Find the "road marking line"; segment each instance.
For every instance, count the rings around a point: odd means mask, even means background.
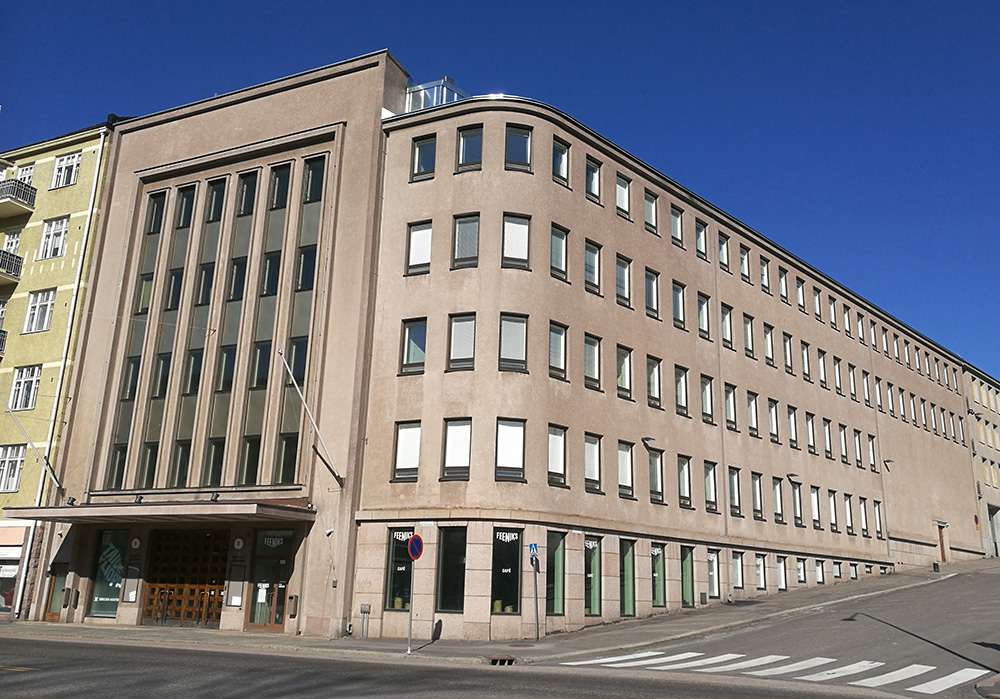
[[[852,685],[871,688],[909,679],[937,668],[932,666],[914,664],[907,667],[881,675],[848,683]]]
[[[832,658],[816,657],[810,659],[774,668],[753,671],[744,673],[745,674],[759,676],[770,676],[793,673],[836,661]]]
[[[855,663],[838,668],[822,671],[809,675],[796,677],[795,679],[809,681],[818,682],[838,678],[863,672],[882,666],[885,663],[874,661],[860,661]]]
[[[732,663],[727,665],[696,669],[697,672],[721,672],[741,670],[759,666],[788,659],[790,656],[778,655],[769,655],[758,658]]]
[[[967,682],[988,673],[988,671],[979,669],[967,668],[935,680],[934,680],[915,686],[907,688],[907,691],[911,691],[924,694],[934,694],[957,685]]]
[[[647,665],[672,661],[679,661],[703,655],[702,653],[694,652],[685,652],[673,656],[648,658],[640,660],[609,664],[605,666],[618,668],[637,667]]]
[[[601,658],[581,661],[565,662],[560,664],[573,666],[595,664],[602,664],[610,662],[624,661],[646,657],[663,655],[663,651],[646,651],[627,655],[608,658]]]
[[[733,654],[731,653],[718,656],[678,663],[673,663],[668,665],[656,666],[649,669],[657,670],[669,670],[693,668],[725,662],[746,656],[742,654]]]
[[[32,671],[36,671],[36,668],[32,668],[12,666],[4,666],[0,665],[0,670],[5,671],[17,672]]]

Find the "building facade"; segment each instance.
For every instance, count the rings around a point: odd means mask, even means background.
[[[978,503],[978,508],[975,514],[975,523],[981,535],[983,549],[988,557],[1000,557],[1000,382],[975,368],[966,365],[966,388],[969,420],[975,423],[970,436],[972,443],[972,469]]]
[[[407,88],[408,76],[386,51],[117,125],[109,147],[115,163],[102,202],[98,272],[88,294],[73,396],[58,471],[65,490],[40,507],[19,508],[13,515],[47,522],[42,559],[58,583],[35,595],[29,616],[71,622],[186,625],[333,636],[364,620],[371,635],[405,636],[411,611],[416,635],[427,636],[438,622],[449,638],[518,638],[886,573],[897,567],[983,556],[983,540],[971,516],[977,509],[962,361],[954,355],[563,113],[538,101],[499,96],[468,98],[448,82]],[[425,552],[413,563],[406,548],[417,533]]]
[[[90,267],[89,253],[106,162],[104,145],[111,125],[106,124],[0,154],[0,233],[4,234],[0,264],[0,395],[5,403],[0,428],[0,507],[21,507],[42,505],[56,485],[43,464],[55,462],[63,434],[68,385],[81,310],[78,304]],[[0,516],[0,614],[17,614],[35,579],[29,555],[36,536],[35,521]]]

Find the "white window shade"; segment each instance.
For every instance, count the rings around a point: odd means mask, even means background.
[[[471,436],[471,420],[453,420],[446,423],[445,469],[468,469],[470,462]]]
[[[620,443],[618,446],[618,481],[620,486],[631,488],[633,484],[632,461],[632,445]]]
[[[513,216],[504,216],[503,257],[505,261],[527,264],[528,258],[528,235],[529,223],[527,219]]]
[[[584,451],[585,461],[585,479],[593,481],[600,481],[600,438],[592,435],[585,436],[585,447]]]
[[[500,339],[500,357],[502,361],[516,362],[523,364],[526,359],[526,319],[522,317],[510,316],[501,316]]]
[[[551,474],[565,475],[565,430],[561,428],[550,426],[548,429],[548,472]]]
[[[556,325],[550,324],[549,341],[549,366],[558,369],[565,369],[565,329]]]
[[[497,476],[516,477],[523,475],[524,435],[524,423],[520,421],[498,419],[497,424],[496,470]]]
[[[410,239],[409,244],[408,267],[412,269],[426,266],[430,264],[431,246],[431,238],[432,230],[430,222],[423,224],[417,224],[410,227]]]
[[[450,356],[452,360],[472,360],[474,356],[475,330],[475,317],[457,317],[452,319],[452,327]]]
[[[421,427],[419,423],[409,423],[397,425],[396,458],[395,462],[397,474],[404,471],[416,471],[418,467],[420,442],[420,435]]]

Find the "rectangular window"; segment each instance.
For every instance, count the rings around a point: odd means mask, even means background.
[[[450,343],[448,368],[452,370],[469,369],[474,369],[475,327],[475,314],[470,314],[450,316]]]
[[[736,388],[736,387],[730,384],[725,384],[724,389],[724,405],[726,425],[729,429],[736,430],[737,428]]]
[[[645,273],[645,304],[646,314],[653,318],[659,318],[658,285],[659,276],[657,272],[646,268]]]
[[[18,488],[20,476],[24,461],[26,445],[7,445],[0,447],[0,492],[16,492]]]
[[[729,349],[733,348],[733,335],[732,308],[725,304],[720,305],[720,320],[723,346]]]
[[[631,374],[631,349],[618,345],[616,355],[617,391],[619,398],[631,399],[632,395]]]
[[[11,253],[17,255],[18,253],[21,236],[21,230],[13,230],[11,231],[7,231],[4,235],[3,250]]]
[[[413,528],[407,529],[389,529],[388,552],[386,564],[386,582],[384,606],[385,610],[403,611],[409,609],[411,600],[412,566],[413,562],[408,553],[408,543],[413,534]]]
[[[440,612],[460,612],[464,610],[467,545],[467,527],[443,527],[439,529],[436,610]]]
[[[479,215],[455,217],[453,256],[452,263],[453,268],[476,267],[478,263]]]
[[[549,331],[549,348],[548,352],[549,360],[549,375],[554,378],[566,380],[566,328],[554,322],[550,322]]]
[[[814,313],[817,319],[818,320],[822,321],[822,293],[819,289],[815,288],[813,290],[814,309]]]
[[[696,253],[698,257],[704,260],[708,260],[707,251],[707,228],[706,224],[699,220],[695,220],[695,235]]]
[[[778,402],[773,399],[768,399],[768,411],[769,431],[770,441],[777,443],[779,440],[778,415]]]
[[[818,558],[815,562],[816,580],[817,584],[825,584],[825,561]]]
[[[271,180],[270,199],[269,206],[270,210],[284,209],[287,205],[290,180],[290,165],[284,165],[272,169],[271,174]]]
[[[661,360],[657,358],[647,355],[646,369],[647,383],[647,402],[650,407],[658,408],[661,407],[661,385],[660,370]]]
[[[133,400],[136,395],[139,379],[140,357],[128,357],[125,362],[120,396],[121,400]]]
[[[883,537],[883,533],[881,509],[881,503],[878,501],[873,501],[873,516],[877,538],[882,539]]]
[[[714,424],[713,384],[714,382],[713,378],[705,375],[701,375],[701,406],[702,418],[704,422]]]
[[[651,448],[648,453],[649,478],[650,496],[651,502],[655,502],[659,503],[663,502],[663,486],[662,463],[663,452]]]
[[[814,528],[821,528],[820,495],[820,488],[816,486],[811,486],[810,491],[812,518]]]
[[[630,187],[631,183],[629,179],[620,174],[616,175],[616,209],[618,213],[626,218],[629,218],[630,212]]]
[[[195,192],[195,188],[193,187],[187,187],[178,191],[176,207],[177,208],[176,219],[176,229],[185,229],[190,228],[193,214]]]
[[[257,483],[257,479],[260,462],[260,456],[261,436],[249,436],[244,438],[243,443],[243,448],[237,478],[237,485],[253,485]]]
[[[728,472],[730,514],[734,516],[741,516],[740,469],[733,467],[729,467]]]
[[[744,340],[744,345],[745,355],[751,358],[755,357],[754,338],[753,327],[754,317],[744,314],[743,318]]]
[[[618,303],[629,308],[631,303],[630,292],[631,283],[630,278],[630,269],[631,261],[619,255],[616,259],[616,298]]]
[[[646,229],[653,233],[657,233],[657,216],[658,196],[648,190],[645,190],[644,197],[644,221]]]
[[[505,160],[505,168],[512,169],[530,171],[531,163],[531,130],[523,127],[508,125],[506,129]]]
[[[52,189],[68,186],[76,184],[78,177],[81,158],[81,153],[78,152],[61,156],[56,158],[51,186]]]
[[[777,581],[777,588],[779,591],[783,591],[787,590],[787,560],[785,556],[778,556],[777,559],[776,571]]]
[[[683,238],[682,217],[683,211],[673,206],[671,208],[671,239],[673,243],[682,247],[684,243]]]
[[[187,360],[185,370],[183,390],[185,395],[193,395],[197,393],[200,387],[203,361],[203,349],[190,349],[187,354]]]
[[[856,401],[857,399],[856,373],[854,365],[849,364],[848,368],[849,390],[851,399]]]
[[[565,280],[567,277],[567,231],[553,224],[551,228],[550,243],[550,272],[553,277]]]
[[[794,524],[797,526],[803,526],[801,488],[801,484],[791,482],[793,512]]]
[[[705,502],[706,510],[710,512],[718,512],[718,506],[716,476],[716,464],[705,460],[704,465],[704,474]]]
[[[692,507],[691,490],[691,474],[690,465],[691,461],[690,457],[682,455],[678,455],[677,462],[678,484],[678,495],[679,505],[683,507]]]
[[[584,540],[584,608],[585,616],[599,616],[601,612],[601,538],[588,536]]]
[[[183,269],[173,269],[168,272],[167,281],[167,286],[164,310],[169,311],[174,311],[179,308],[183,281]]]
[[[325,162],[322,157],[319,157],[306,161],[305,166],[303,193],[303,202],[308,203],[321,201],[323,192]]]
[[[677,413],[681,415],[688,415],[688,405],[687,370],[686,368],[675,365],[675,408]]]
[[[763,506],[762,483],[762,474],[758,473],[751,473],[752,499],[753,515],[755,519],[763,519]]]
[[[782,478],[772,478],[773,505],[774,520],[779,523],[784,523]]]
[[[833,360],[834,378],[834,387],[838,394],[843,395],[843,391],[841,369],[841,359],[835,356]]]
[[[832,490],[828,490],[828,496],[830,527],[831,531],[835,532],[839,532],[838,525],[836,492]]]
[[[832,328],[837,329],[838,325],[837,320],[837,313],[836,300],[832,297],[828,297],[828,301],[830,324]]]
[[[199,266],[197,286],[195,294],[195,306],[201,306],[208,305],[211,301],[214,282],[215,262],[204,263]]]
[[[832,448],[831,427],[831,420],[824,418],[823,423],[824,453],[827,458],[833,458]]]
[[[817,349],[817,360],[819,379],[821,387],[827,388],[826,352],[821,349]]]
[[[651,570],[652,594],[651,598],[653,607],[665,607],[666,603],[665,584],[666,575],[664,549],[664,545],[655,543],[650,546]]]
[[[807,446],[809,452],[813,454],[817,454],[816,446],[815,423],[815,416],[811,413],[806,412],[806,424]]]
[[[395,448],[395,455],[393,473],[393,480],[415,481],[417,479],[420,450],[421,423],[418,421],[396,423]]]
[[[589,335],[584,335],[584,375],[586,387],[599,390],[600,388],[600,338]]]
[[[601,461],[600,457],[601,441],[601,436],[588,433],[585,436],[584,452],[585,484],[587,491],[600,492],[601,488]]]
[[[235,368],[236,345],[228,345],[219,347],[219,352],[216,370],[216,383],[215,390],[221,392],[227,392],[232,390],[233,385]]]
[[[40,246],[36,256],[36,260],[62,257],[65,253],[69,219],[69,215],[61,218],[52,220],[45,221]]]
[[[565,533],[549,531],[546,537],[546,616],[556,616],[564,614],[565,598]]]
[[[22,165],[18,167],[17,172],[16,179],[28,185],[31,185],[33,177],[34,163],[27,163],[29,164]]]
[[[736,589],[743,589],[744,585],[743,564],[743,552],[734,551],[732,554],[732,560],[731,573],[733,587]]]
[[[770,366],[775,366],[774,354],[773,327],[767,324],[764,324],[764,350],[766,363]]]
[[[527,371],[526,358],[526,341],[527,317],[507,314],[501,314],[500,319],[499,369],[513,371]]]
[[[413,139],[411,181],[433,178],[435,169],[436,143],[436,136],[427,136]]]
[[[674,280],[672,287],[672,306],[673,322],[674,326],[683,329],[685,326],[685,286]]]
[[[402,322],[402,355],[400,373],[409,374],[423,373],[424,369],[426,341],[426,319],[416,319]]]
[[[600,257],[601,247],[595,243],[588,240],[585,244],[584,276],[585,287],[589,292],[600,294]]]
[[[796,291],[797,305],[800,311],[806,312],[805,299],[805,282],[800,278],[796,278]]]
[[[445,419],[445,442],[443,472],[443,478],[457,480],[468,480],[470,471],[471,447],[471,434],[472,420],[467,418]]]
[[[720,232],[718,235],[718,255],[720,268],[728,272],[729,270],[729,237]]]
[[[758,417],[757,394],[749,391],[747,393],[747,407],[748,429],[751,436],[757,437],[759,433],[758,428]]]
[[[756,586],[758,590],[762,590],[766,589],[766,556],[761,554],[755,554],[755,568]]]
[[[707,553],[708,596],[714,600],[720,597],[719,560],[719,551],[710,549]]]
[[[788,430],[788,436],[789,446],[793,448],[798,448],[797,429],[797,409],[793,406],[787,406]]]
[[[868,451],[869,465],[872,471],[876,471],[877,467],[876,448],[874,435],[869,434],[867,437],[868,443]]]
[[[44,291],[30,292],[23,330],[24,333],[40,332],[49,330],[54,307],[56,289],[49,289]]]
[[[472,127],[459,130],[458,167],[458,171],[473,170],[480,168],[482,159],[482,143],[483,131],[481,127]]]
[[[589,157],[586,160],[585,184],[586,196],[590,199],[596,202],[600,202],[600,176],[601,164]]]
[[[784,332],[783,337],[783,350],[784,367],[787,373],[793,373],[792,339],[790,335]]]
[[[170,370],[171,360],[171,353],[165,353],[157,355],[154,366],[153,379],[151,390],[151,398],[163,398],[166,396]]]
[[[854,535],[853,507],[852,504],[852,494],[843,494],[844,502],[844,517],[846,532],[850,535]]]
[[[262,265],[261,279],[260,284],[260,296],[271,296],[277,294],[280,273],[281,251],[274,251],[265,253]]]
[[[796,566],[797,582],[804,585],[807,581],[806,574],[806,559],[798,558],[796,561]]]
[[[262,341],[255,343],[251,359],[249,386],[251,388],[266,388],[269,378],[269,372],[271,352],[271,341]]]
[[[620,497],[632,498],[634,493],[633,480],[633,444],[621,441],[618,441],[618,488]]]
[[[743,245],[740,245],[739,256],[739,261],[741,278],[747,283],[751,283],[750,270],[750,249]]]
[[[548,428],[548,443],[547,462],[548,484],[553,485],[564,485],[566,481],[566,428],[550,424]]]
[[[845,425],[841,424],[838,426],[839,432],[840,450],[841,460],[845,463],[849,462],[847,438],[847,429]]]
[[[410,224],[408,228],[408,245],[406,274],[421,274],[429,272],[430,268],[432,232],[432,224],[428,222]]]
[[[869,372],[862,370],[862,390],[864,402],[866,406],[871,407],[870,380],[870,376]]]
[[[155,477],[158,458],[158,443],[152,442],[148,442],[143,445],[142,456],[140,462],[139,470],[137,474],[135,485],[136,489],[149,489],[154,487]]]
[[[174,457],[168,479],[168,483],[169,487],[178,488],[182,488],[187,486],[191,452],[191,440],[180,440],[175,443]]]
[[[766,258],[760,257],[759,260],[761,289],[766,293],[770,293],[770,269],[769,262]]]
[[[499,418],[497,422],[496,441],[496,459],[495,476],[497,480],[524,480],[524,443],[525,421],[521,420]]]
[[[570,146],[565,142],[553,137],[552,164],[552,176],[555,181],[568,186],[569,162],[568,164]]]
[[[244,298],[247,267],[247,257],[239,257],[231,260],[228,288],[226,301],[237,301]]]
[[[810,380],[811,373],[809,357],[809,344],[805,342],[800,341],[802,371],[803,379]]]
[[[524,217],[509,215],[505,215],[503,219],[503,241],[502,266],[507,267],[528,268],[529,234],[529,219]]]

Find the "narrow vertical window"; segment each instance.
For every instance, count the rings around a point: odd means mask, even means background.
[[[740,469],[733,467],[729,467],[728,472],[730,514],[734,516],[742,516],[741,507],[740,476]]]
[[[325,161],[321,157],[308,160],[305,164],[305,180],[303,190],[303,202],[306,203],[321,201],[323,192]]]
[[[657,213],[658,199],[657,195],[645,189],[644,198],[644,221],[646,229],[650,232],[655,234],[657,231]]]
[[[258,177],[256,172],[250,172],[239,175],[237,189],[237,216],[244,216],[251,215],[254,210],[257,182]]]
[[[445,419],[443,478],[454,480],[468,480],[470,473],[471,447],[471,433],[472,421],[468,417],[458,419]]]
[[[585,183],[586,196],[593,201],[600,202],[600,175],[601,165],[596,161],[588,157],[586,160]]]
[[[554,137],[553,140],[552,163],[552,179],[561,184],[568,185],[569,162],[568,162],[570,145],[559,139]]]
[[[456,217],[455,224],[452,266],[456,268],[478,266],[479,215]]]
[[[683,213],[682,210],[672,206],[671,209],[671,239],[673,243],[682,247],[684,243],[683,238],[682,217]]]
[[[675,366],[675,408],[677,413],[686,416],[688,413],[688,404],[687,369],[680,366]]]
[[[495,476],[497,480],[524,480],[524,440],[525,420],[505,419],[497,419],[496,444],[496,455]]]
[[[705,339],[710,339],[710,297],[699,293],[697,300],[697,306],[698,326],[699,336]]]
[[[631,302],[630,294],[631,288],[631,261],[619,255],[616,259],[616,299],[619,304],[630,308]]]
[[[600,246],[588,240],[585,245],[584,275],[585,287],[589,292],[600,294]]]
[[[277,294],[281,262],[281,251],[266,252],[263,259],[260,286],[260,296],[269,296]]]
[[[550,321],[549,332],[549,375],[554,378],[566,380],[566,327]]]
[[[672,304],[673,322],[676,327],[683,329],[685,326],[685,286],[674,280],[672,287]]]
[[[629,179],[620,174],[616,175],[616,209],[618,214],[626,218],[630,217],[630,187],[631,183]]]
[[[548,484],[553,485],[565,485],[566,477],[566,428],[549,424],[548,429],[548,449],[547,462]]]
[[[633,444],[620,441],[618,443],[618,478],[619,496],[629,498],[633,497],[633,464],[632,460],[633,450]]]
[[[480,169],[482,158],[482,140],[483,132],[482,127],[462,128],[459,132],[458,165],[458,170],[462,171]]]
[[[250,378],[249,388],[266,388],[269,378],[269,373],[271,353],[271,341],[262,341],[255,343],[251,359]]]
[[[689,508],[692,506],[691,495],[691,474],[690,465],[691,461],[690,457],[682,455],[678,455],[677,460],[678,486],[678,501],[680,506]]]
[[[403,346],[401,366],[401,373],[407,374],[422,373],[424,368],[426,341],[426,319],[403,321]]]
[[[448,369],[474,369],[475,326],[475,314],[450,316],[450,344]]]
[[[548,531],[546,539],[546,616],[558,616],[564,614],[565,594],[565,533]]]
[[[631,373],[631,349],[619,345],[617,348],[616,357],[617,383],[617,392],[619,397],[627,399],[631,399],[632,394]]]
[[[718,251],[719,265],[721,269],[728,272],[729,270],[729,237],[721,232],[718,235]]]
[[[195,297],[195,306],[201,306],[208,305],[211,301],[212,293],[214,284],[215,262],[208,262],[200,265],[199,268],[197,285]]]
[[[696,220],[695,225],[695,241],[696,253],[698,257],[704,260],[708,260],[707,245],[707,227],[705,223],[699,220]]]
[[[600,338],[589,335],[585,335],[584,340],[584,374],[586,387],[600,390]]]
[[[750,249],[743,245],[740,245],[739,256],[740,273],[742,280],[748,283],[751,283],[750,269]]]
[[[551,228],[550,245],[550,272],[553,277],[565,280],[567,277],[567,231],[553,224]]]
[[[658,288],[659,274],[648,268],[645,271],[645,307],[647,315],[653,318],[659,318],[659,293]]]
[[[529,233],[529,219],[519,216],[505,215],[503,221],[502,266],[528,269]]]
[[[413,140],[413,146],[411,180],[414,181],[432,178],[434,174],[435,166],[436,144],[436,137],[432,136],[417,138]]]
[[[500,323],[499,370],[527,371],[526,350],[526,343],[527,317],[517,315],[501,314]]]
[[[600,456],[601,442],[601,436],[588,433],[585,435],[584,454],[585,486],[588,491],[601,492],[601,460]]]
[[[599,616],[601,612],[602,589],[601,580],[601,538],[587,536],[584,540],[584,610],[585,616]]]
[[[430,267],[432,232],[432,224],[428,222],[409,224],[408,237],[407,268],[406,274],[421,274],[429,272]]]
[[[505,160],[505,166],[509,169],[513,169],[529,171],[531,166],[531,130],[525,127],[514,126],[508,125],[506,129]]]
[[[436,611],[444,612],[460,612],[464,610],[467,549],[467,527],[441,527],[439,531]]]
[[[661,360],[657,358],[647,355],[647,402],[650,407],[659,408],[661,405],[661,381],[660,372]]]
[[[651,502],[661,503],[663,499],[662,451],[650,449],[648,453],[649,478],[650,496]]]
[[[287,205],[290,180],[290,165],[283,165],[272,169],[271,174],[270,196],[269,207],[272,210],[284,209]]]
[[[717,484],[716,483],[716,464],[705,460],[704,465],[704,484],[705,502],[706,510],[710,512],[718,512]]]

